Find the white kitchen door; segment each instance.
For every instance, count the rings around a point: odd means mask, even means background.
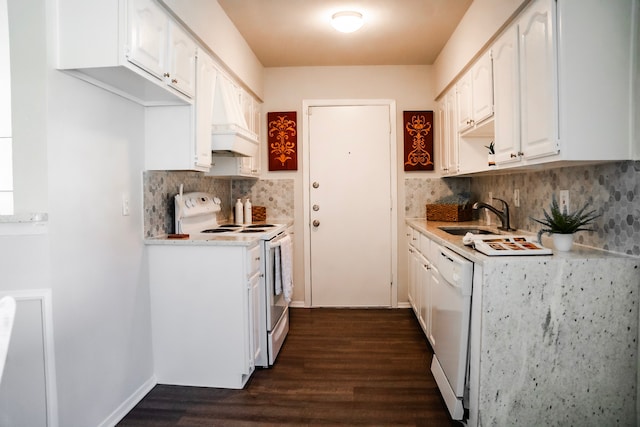
[[[315,307],[387,307],[391,305],[392,234],[390,105],[340,105],[336,106],[314,106],[309,108],[309,168],[308,191],[310,230],[311,305]]]

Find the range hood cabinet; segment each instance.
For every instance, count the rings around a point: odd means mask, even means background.
[[[242,90],[234,85],[226,76],[219,72],[217,74],[213,102],[211,147],[213,154],[221,154],[242,157],[255,157],[258,152],[258,135],[250,130],[243,113],[242,104]]]

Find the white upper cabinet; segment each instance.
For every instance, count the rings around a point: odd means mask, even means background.
[[[498,164],[512,162],[520,160],[520,115],[518,49],[518,26],[513,26],[504,33],[495,43],[492,49],[493,55],[495,130],[495,159]]]
[[[211,166],[211,118],[213,107],[213,93],[217,72],[215,65],[212,59],[202,51],[197,58],[197,77],[194,83],[196,96],[194,104],[190,105],[149,107],[145,111],[145,170],[191,170],[207,172]]]
[[[211,145],[211,120],[213,109],[213,105],[214,89],[217,73],[214,62],[208,55],[202,53],[198,56],[197,65],[196,92],[195,113],[195,164],[198,170],[208,171],[210,167],[212,158]]]
[[[153,0],[57,0],[58,62],[57,67],[77,77],[145,106],[166,105],[183,105],[191,103],[195,88],[195,66],[196,44],[169,16],[167,12]]]
[[[487,51],[472,68],[471,72],[472,78],[473,120],[475,124],[479,124],[493,115],[494,110],[492,58],[490,51]]]
[[[459,172],[459,158],[458,133],[456,130],[457,116],[456,95],[454,89],[445,95],[446,101],[446,127],[448,135],[447,142],[447,173],[452,174]]]
[[[497,38],[491,48],[494,115],[492,120],[488,102],[476,102],[489,93],[476,84],[490,74],[488,64],[481,69],[485,53],[458,82],[458,129],[449,135],[459,135],[459,174],[560,162],[630,160],[639,155],[633,151],[634,95],[633,76],[638,74],[638,64],[634,62],[640,40],[638,0],[618,0],[614,2],[603,2],[599,0],[533,0]],[[497,166],[490,168],[486,165],[486,151],[485,147],[493,139],[495,144]]]
[[[472,85],[472,73],[468,72],[456,83],[457,103],[457,109],[458,113],[457,115],[458,131],[463,132],[473,126],[473,100],[472,98],[473,94]]]
[[[128,50],[126,54],[128,60],[162,80],[168,66],[166,41],[168,37],[169,19],[165,12],[152,0],[129,0],[128,19]]]
[[[194,96],[196,84],[196,52],[197,48],[195,43],[188,35],[185,31],[180,28],[177,24],[170,22],[169,27],[168,47],[169,57],[168,71],[165,76],[167,83],[175,89],[190,97]]]
[[[493,79],[491,53],[490,50],[483,55],[461,79],[456,83],[458,116],[457,115],[458,131],[463,133],[471,129],[476,129],[483,124],[484,121],[493,116]]]
[[[441,174],[446,175],[454,174],[458,172],[458,126],[456,102],[456,89],[453,88],[443,96],[438,104],[436,112],[436,120],[438,121],[437,130],[437,144],[435,150],[436,162]]]
[[[527,8],[517,23],[519,35],[520,97],[521,118],[520,122],[521,134],[521,149],[518,155],[527,158],[531,158],[553,154],[559,152],[557,137],[557,100],[556,88],[557,80],[556,73],[554,23],[554,0],[539,0]]]

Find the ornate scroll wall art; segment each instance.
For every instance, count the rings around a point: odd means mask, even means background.
[[[270,112],[267,114],[268,130],[268,163],[269,171],[290,170],[297,170],[297,114],[294,110],[293,112]]]
[[[434,171],[433,154],[433,111],[403,111],[404,141],[404,171]]]

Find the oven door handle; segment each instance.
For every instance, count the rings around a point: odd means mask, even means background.
[[[283,232],[272,239],[268,241],[268,244],[269,248],[273,248],[281,246],[281,242],[285,237],[288,234],[285,232]]]

